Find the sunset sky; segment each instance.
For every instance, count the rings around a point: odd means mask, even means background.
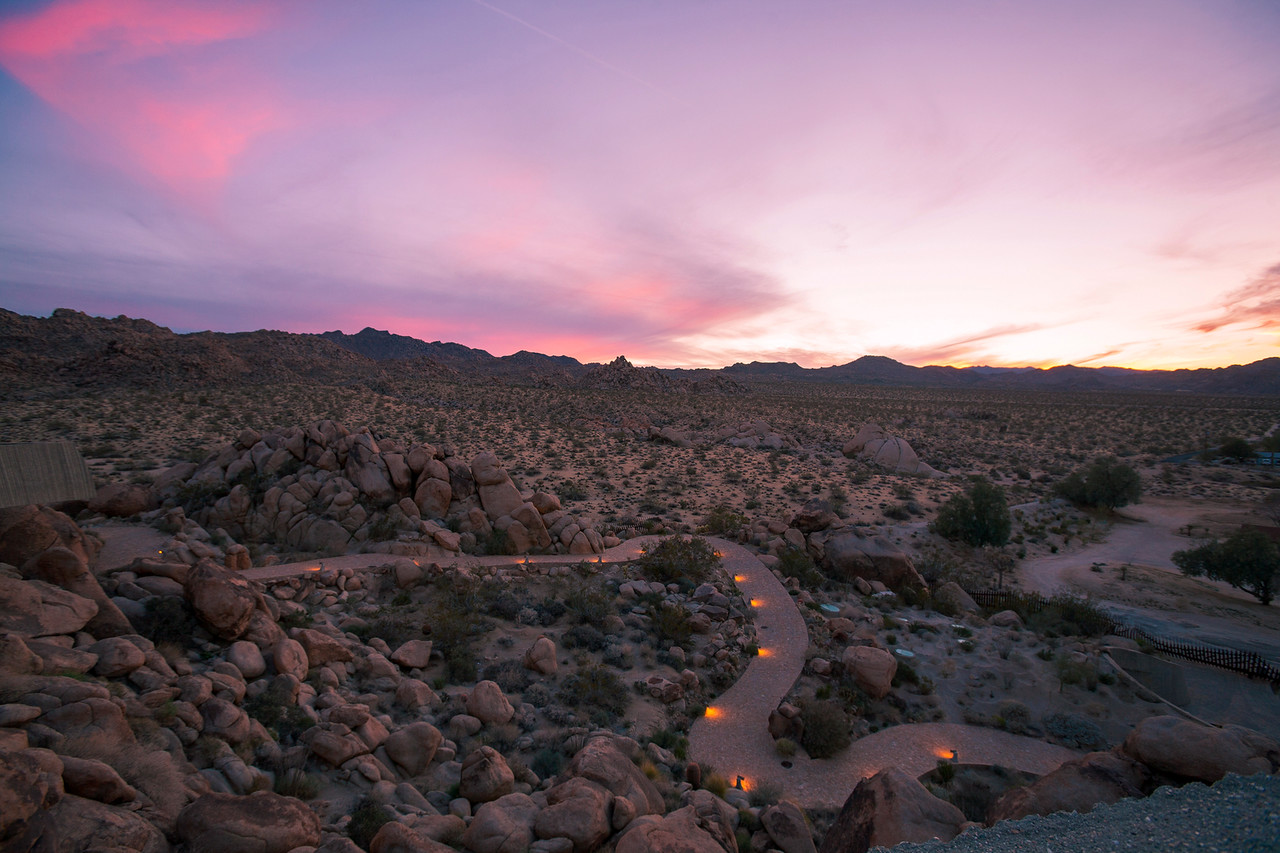
[[[1280,4],[1274,0],[885,0],[428,0],[235,2],[231,0],[9,0],[0,6],[0,307],[33,315],[64,306],[106,316],[142,316],[181,331],[380,329],[508,353],[524,349],[599,362],[623,353],[638,364],[699,367],[781,359],[816,368],[876,353],[914,364],[1218,366],[1280,355]]]

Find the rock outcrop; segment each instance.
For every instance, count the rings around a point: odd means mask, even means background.
[[[864,853],[872,847],[891,847],[902,842],[921,842],[936,838],[947,841],[955,837],[967,819],[958,808],[930,794],[917,780],[892,766],[858,784],[845,802],[835,822],[829,830],[820,849],[820,853]]]
[[[882,467],[901,473],[920,475],[937,478],[947,476],[919,460],[915,452],[905,440],[891,435],[877,424],[869,423],[862,427],[856,436],[845,444],[842,449],[843,455],[849,458],[860,457]]]

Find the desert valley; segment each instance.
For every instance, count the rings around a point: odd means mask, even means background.
[[[1090,820],[1141,821],[1111,809],[1184,805],[1170,833],[1206,832],[1206,850],[1268,850],[1280,835],[1280,608],[1270,602],[1280,510],[1280,359],[1209,371],[919,369],[877,357],[816,371],[775,363],[683,372],[518,353],[508,357],[378,332],[177,334],[143,320],[57,311],[45,319],[0,310],[0,483],[7,497],[66,487],[49,448],[70,447],[86,462],[94,493],[0,508],[0,847],[6,850],[345,851],[848,853],[935,838],[975,851],[1011,832],[1067,838]],[[1270,542],[1271,580],[1228,576],[1201,551],[1247,530]],[[1195,824],[1238,801],[1264,819]],[[1035,816],[1095,810],[1071,825]]]

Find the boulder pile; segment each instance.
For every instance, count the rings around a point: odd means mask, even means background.
[[[879,425],[869,422],[861,428],[857,435],[843,446],[842,452],[845,457],[850,458],[860,457],[880,466],[897,472],[938,478],[947,476],[920,460],[916,453],[905,439],[891,435]]]
[[[279,548],[333,555],[353,550],[431,557],[475,551],[501,534],[508,552],[594,554],[607,547],[602,534],[564,511],[553,493],[520,491],[495,454],[485,451],[466,461],[445,445],[417,444],[407,447],[391,439],[377,439],[368,429],[352,432],[327,419],[305,427],[265,433],[244,429],[235,440],[200,463],[183,463],[162,474],[154,486],[171,507],[179,503],[195,523],[234,541],[271,544]],[[169,518],[169,526],[180,526],[184,518]]]

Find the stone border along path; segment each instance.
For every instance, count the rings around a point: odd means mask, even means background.
[[[915,777],[933,769],[941,758],[956,750],[960,764],[998,765],[1042,775],[1079,756],[1079,752],[991,728],[949,723],[902,724],[860,738],[834,759],[813,760],[798,751],[785,769],[768,732],[768,719],[803,671],[809,640],[804,619],[783,584],[754,554],[738,544],[715,538],[707,538],[722,556],[722,567],[755,609],[756,642],[763,653],[751,661],[734,685],[718,697],[707,715],[695,721],[689,733],[689,759],[710,765],[733,786],[741,774],[745,788],[768,784],[806,808],[840,808],[858,782],[891,765]],[[467,557],[450,562],[430,560],[439,565],[504,568],[530,564],[576,565],[581,562],[617,563],[635,561],[644,546],[664,537],[646,536],[627,541],[598,555],[548,555]],[[368,568],[401,558],[387,554],[361,554],[250,569],[237,573],[251,580],[266,581],[306,575],[324,565],[324,569]]]

